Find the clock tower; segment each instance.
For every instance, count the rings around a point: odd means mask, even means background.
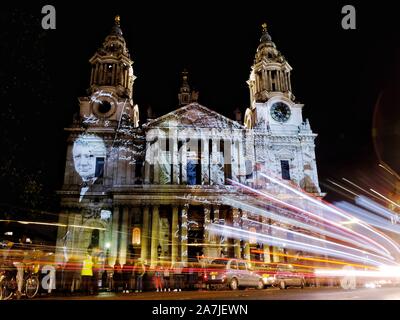
[[[132,98],[133,84],[136,77],[133,72],[132,63],[133,65],[120,25],[120,17],[116,16],[115,21],[110,33],[105,39],[102,45],[90,59],[91,68],[90,85],[88,89],[89,96],[80,98],[80,118],[92,125],[111,127],[117,127],[123,114],[129,115],[135,127],[138,127],[139,117],[138,107],[134,105]]]
[[[317,172],[314,145],[314,140],[317,135],[312,132],[308,119],[303,121],[302,112],[303,104],[298,103],[293,95],[291,83],[291,74],[292,68],[277,48],[267,30],[267,24],[263,23],[262,28],[262,33],[248,82],[250,93],[250,107],[246,109],[244,124],[249,129],[253,129],[255,137],[255,148],[256,162],[262,165],[275,175],[287,180],[291,180],[307,191],[316,194],[320,194]]]

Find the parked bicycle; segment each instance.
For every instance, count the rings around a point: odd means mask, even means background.
[[[0,272],[0,300],[10,300],[13,296],[17,296],[18,288],[17,279],[17,272],[15,267],[10,267]],[[40,284],[38,274],[34,273],[33,266],[28,266],[24,273],[22,292],[23,295],[30,299],[34,298],[38,293]]]

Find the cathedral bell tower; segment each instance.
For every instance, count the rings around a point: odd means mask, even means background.
[[[88,90],[90,97],[80,98],[80,116],[85,124],[115,127],[121,118],[123,112],[131,118],[135,127],[138,127],[139,117],[138,106],[133,104],[132,96],[133,88],[133,83],[135,79],[132,66],[133,62],[131,59],[120,25],[120,17],[116,16],[115,21],[110,33],[105,39],[102,45],[96,52],[89,61],[91,66],[90,86]]]
[[[245,116],[245,125],[249,128],[257,128],[261,130],[265,130],[274,127],[282,130],[282,123],[287,127],[292,125],[297,126],[302,123],[301,109],[302,105],[295,103],[295,97],[292,92],[291,79],[291,74],[292,68],[281,53],[277,50],[276,46],[268,32],[266,22],[262,26],[262,33],[249,78],[247,82],[250,90],[250,108],[247,109]]]
[[[276,95],[282,95],[291,100],[295,98],[292,93],[290,73],[292,69],[282,54],[278,51],[267,30],[267,25],[265,22],[262,26],[262,34],[259,45],[256,52],[254,64],[252,68],[248,83],[250,90],[251,105],[255,102],[264,102]]]
[[[314,141],[317,135],[312,132],[308,118],[304,123],[302,113],[303,104],[297,103],[292,92],[291,79],[292,68],[281,53],[277,49],[268,32],[265,22],[262,26],[262,33],[248,82],[250,93],[250,106],[245,112],[244,125],[249,129],[253,129],[255,140],[255,147],[256,161],[260,168],[268,168],[270,173],[285,180],[290,180],[308,192],[321,196],[321,191],[319,186],[316,163]]]
[[[197,102],[198,98],[198,92],[196,91],[192,91],[189,85],[188,80],[188,72],[185,68],[182,74],[182,81],[180,89],[180,92],[178,93],[179,107],[195,102]]]

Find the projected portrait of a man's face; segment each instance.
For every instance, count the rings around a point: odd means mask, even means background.
[[[84,182],[89,181],[95,178],[103,177],[104,163],[106,155],[106,150],[105,145],[102,139],[96,136],[92,135],[83,135],[75,140],[72,151],[74,163],[75,170],[81,177]]]

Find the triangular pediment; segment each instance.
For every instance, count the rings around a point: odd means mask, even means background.
[[[202,128],[232,129],[245,129],[245,127],[239,123],[205,107],[197,103],[192,103],[152,120],[143,126],[150,128],[151,127],[179,127]]]

